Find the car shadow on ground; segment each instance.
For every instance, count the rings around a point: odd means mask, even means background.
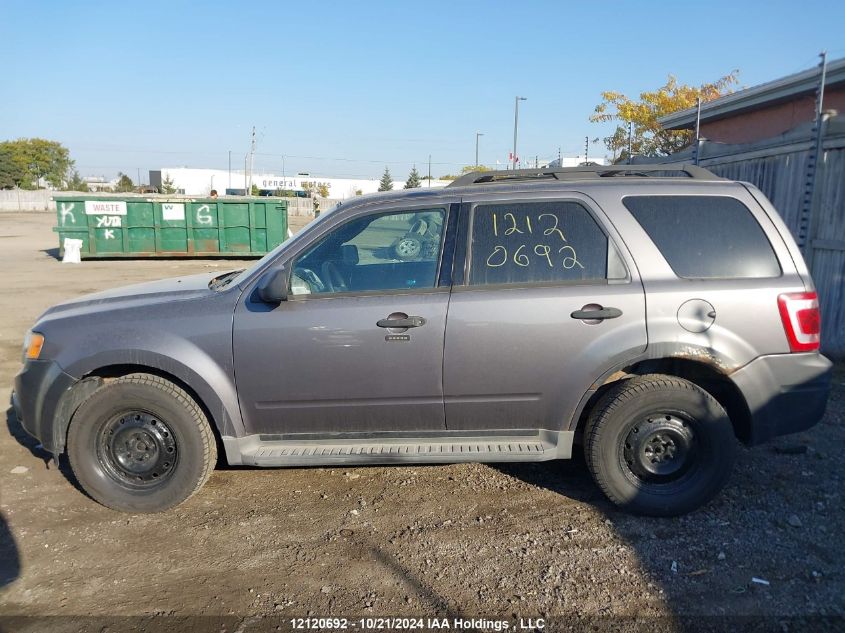
[[[14,537],[2,512],[0,512],[0,592],[7,586],[19,578],[21,570],[21,564],[19,551]]]
[[[56,468],[53,455],[44,449],[39,442],[25,431],[18,420],[13,407],[10,405],[6,412],[6,422],[9,433],[18,443],[29,451],[33,456],[41,461],[47,469],[52,469]],[[60,458],[58,468],[62,475],[79,491],[88,496],[78,482],[65,458]]]
[[[103,261],[107,262],[157,260],[158,261],[205,261],[232,262],[233,268],[237,268],[237,261],[251,261],[260,259],[260,256],[237,253],[230,257],[224,257],[212,255],[205,256],[183,255],[162,256],[152,253],[148,256],[144,256],[140,255],[135,257],[115,256],[111,257],[102,256],[98,256],[91,259],[86,259],[86,261]],[[61,262],[60,248],[54,247],[55,248],[41,249],[42,253]]]

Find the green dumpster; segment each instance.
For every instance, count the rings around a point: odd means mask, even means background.
[[[70,195],[62,194],[54,197],[57,209],[57,225],[53,230],[59,234],[60,252],[63,256],[65,238],[82,239],[81,258],[142,257],[190,257],[201,256],[234,257],[262,256],[287,238],[287,201],[281,198],[228,196],[220,198],[199,198],[180,196],[123,195],[97,196],[82,194]]]

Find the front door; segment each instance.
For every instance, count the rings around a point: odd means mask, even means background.
[[[645,307],[643,288],[629,257],[615,245],[622,244],[593,202],[574,192],[549,200],[481,197],[477,202],[462,205],[467,215],[460,243],[466,251],[463,281],[457,278],[450,303],[444,362],[444,393],[448,429],[474,431],[514,429],[564,431],[581,397],[614,361],[646,348]]]
[[[294,255],[288,266],[292,273],[289,299],[276,306],[263,305],[254,293],[247,292],[236,310],[233,341],[236,379],[247,434],[369,434],[381,432],[438,432],[446,428],[442,388],[442,360],[449,286],[438,282],[448,205],[437,208],[399,209],[359,214],[339,224]]]

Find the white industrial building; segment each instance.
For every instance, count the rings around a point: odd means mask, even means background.
[[[241,194],[252,189],[252,184],[263,192],[289,191],[304,192],[308,186],[316,191],[323,185],[327,187],[329,199],[345,199],[359,195],[377,192],[380,180],[376,179],[357,179],[337,178],[298,174],[294,176],[284,176],[268,173],[254,173],[246,176],[244,171],[233,171],[214,169],[170,168],[150,171],[150,185],[161,191],[162,181],[169,178],[173,183],[178,193],[197,196],[207,196],[213,188],[222,196],[228,192]],[[431,180],[422,180],[422,187],[444,187],[449,181]],[[393,189],[401,189],[404,185],[404,179],[395,179]]]

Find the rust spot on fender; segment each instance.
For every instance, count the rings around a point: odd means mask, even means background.
[[[690,360],[707,364],[718,370],[722,374],[729,375],[738,369],[738,366],[730,365],[726,363],[722,358],[718,356],[712,348],[686,346],[671,353],[669,357]]]

